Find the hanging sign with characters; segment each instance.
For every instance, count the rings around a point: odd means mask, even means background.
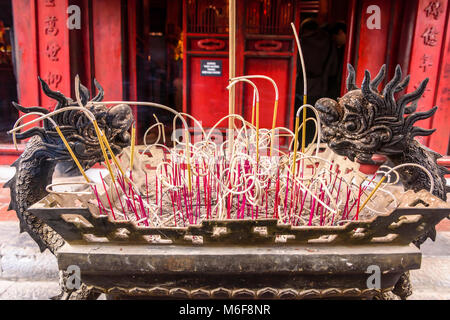
[[[201,75],[204,76],[222,76],[222,61],[220,60],[201,60]]]

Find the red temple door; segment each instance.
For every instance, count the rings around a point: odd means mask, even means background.
[[[225,88],[228,84],[228,52],[228,8],[227,1],[186,0],[183,7],[185,36],[184,43],[184,97],[183,110],[201,121],[204,127],[213,126],[218,120],[228,114],[228,92]],[[277,122],[278,126],[291,126],[295,93],[296,59],[296,49],[290,23],[296,20],[296,1],[290,0],[264,1],[237,1],[236,76],[249,75],[265,75],[274,79],[280,91]],[[275,95],[273,86],[269,81],[261,79],[252,79],[258,87],[260,94],[260,126],[269,129],[272,125],[273,110]],[[236,113],[242,114],[246,120],[250,121],[253,92],[247,85],[244,89],[240,83],[236,91]],[[227,126],[225,121],[220,127]]]
[[[237,10],[241,12],[238,16],[238,32],[241,36],[237,40],[237,57],[241,59],[242,64],[237,66],[237,75],[264,75],[270,77],[276,82],[279,92],[279,101],[276,126],[292,127],[294,106],[297,53],[294,37],[290,23],[295,21],[298,29],[298,18],[296,18],[296,1],[290,0],[264,1],[254,0],[241,3]],[[260,126],[264,128],[271,128],[272,124],[275,95],[274,87],[270,81],[263,79],[251,79],[259,89],[260,99]],[[240,105],[242,114],[247,121],[251,119],[253,91],[250,86],[246,85],[242,96],[237,90],[238,107]]]
[[[228,81],[228,9],[227,1],[221,0],[216,1],[198,0],[183,0],[183,30],[184,34],[183,45],[183,111],[190,114],[202,123],[203,127],[211,127],[221,118],[228,114],[228,92],[226,88]]]

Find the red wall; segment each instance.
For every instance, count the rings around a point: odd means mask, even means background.
[[[122,43],[121,30],[122,26],[121,21],[121,0],[92,0],[93,22],[94,61],[95,69],[95,77],[104,89],[105,93],[104,100],[123,100],[123,90],[122,81],[123,77],[122,70]]]
[[[361,16],[359,36],[359,43],[357,53],[357,63],[355,67],[357,75],[356,80],[357,85],[359,86],[363,79],[365,69],[369,70],[373,78],[377,74],[380,68],[386,61],[386,54],[388,46],[388,39],[391,16],[391,10],[392,2],[387,0],[362,0]],[[368,6],[377,5],[380,9],[380,29],[369,29],[368,24],[373,13],[367,13]]]
[[[411,56],[409,71],[411,78],[407,91],[408,92],[414,91],[415,89],[422,80],[428,77],[429,81],[425,93],[419,101],[417,112],[428,110],[435,105],[435,97],[437,93],[437,84],[439,72],[443,67],[441,60],[442,49],[444,45],[444,33],[447,28],[446,21],[448,18],[447,10],[448,0],[439,0],[442,10],[436,19],[431,15],[427,15],[426,8],[433,2],[429,0],[419,0]],[[439,139],[442,145],[436,151],[446,154],[448,149],[444,145],[445,143],[448,147],[448,127],[449,123],[443,123],[439,121],[431,122],[435,119],[442,119],[448,117],[450,112],[448,105],[444,104],[439,106],[440,107],[432,119],[428,119],[417,122],[416,125],[425,128],[436,128],[433,139]],[[420,137],[417,139],[428,146],[430,137]],[[434,38],[427,39],[425,35],[428,32],[432,32]]]
[[[430,0],[404,1],[370,0],[355,1],[351,9],[360,18],[351,32],[353,32],[349,46],[355,49],[347,54],[348,61],[352,61],[356,65],[357,75],[357,85],[360,85],[364,77],[364,70],[368,68],[373,78],[383,64],[387,64],[388,75],[385,81],[392,78],[395,66],[399,63],[403,68],[403,73],[411,76],[410,83],[404,93],[408,93],[414,91],[422,80],[428,77],[429,81],[425,92],[418,104],[418,111],[425,111],[438,104],[439,109],[432,118],[417,122],[418,126],[425,128],[437,128],[436,132],[432,136],[416,138],[421,142],[444,155],[448,154],[450,130],[449,86],[450,66],[448,50],[449,50],[449,15],[448,0],[440,0],[440,9],[436,11],[436,17],[430,12],[430,5],[438,2]],[[374,13],[367,13],[367,7],[374,4],[380,8],[380,29],[368,29],[368,20]],[[427,39],[425,35],[431,35]]]
[[[51,89],[60,91],[66,95],[70,95],[72,82],[70,68],[70,60],[69,31],[66,25],[67,17],[68,0],[54,1],[54,6],[50,6],[45,0],[37,0],[36,21],[38,60],[38,75],[49,84]],[[52,110],[56,103],[53,99],[49,98],[39,89],[41,100],[41,105]]]
[[[430,148],[437,151],[442,154],[449,154],[450,132],[450,56],[450,40],[449,19],[447,15],[447,21],[445,43],[443,47],[438,79],[437,82],[436,96],[434,102],[439,108],[437,115],[433,118],[432,127],[438,128],[437,132],[431,136],[429,144]],[[450,11],[450,8],[446,9]]]

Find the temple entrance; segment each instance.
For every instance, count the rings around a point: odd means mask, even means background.
[[[228,93],[227,89],[229,65],[229,32],[228,2],[220,0],[172,0],[168,1],[150,0],[136,0],[136,72],[138,100],[160,103],[190,114],[202,122],[203,127],[212,127],[218,119],[228,114]],[[343,5],[336,2],[278,0],[273,2],[253,0],[244,4],[239,2],[237,6],[235,75],[265,74],[275,80],[279,89],[279,104],[276,122],[278,126],[293,127],[296,109],[302,104],[303,87],[302,70],[299,63],[290,23],[295,22],[304,46],[308,80],[308,103],[314,104],[318,97],[338,97],[340,93],[345,48],[347,4]],[[261,93],[261,126],[267,128],[272,126],[275,93],[271,83],[263,79],[253,79]],[[172,124],[173,114],[165,111],[139,107],[137,115],[139,139],[143,138],[145,130],[155,122],[154,115],[169,128]],[[251,88],[241,84],[236,87],[236,112],[250,120],[252,99]],[[206,74],[203,70],[207,64],[216,66],[216,74]],[[315,131],[314,126],[308,124],[307,141],[311,141]],[[314,116],[310,110],[307,116]]]
[[[345,66],[344,59],[347,42],[347,20],[348,3],[336,1],[324,1],[316,3],[316,7],[305,2],[300,2],[300,14],[299,35],[306,67],[307,93],[307,103],[314,106],[317,100],[323,97],[327,97],[335,99],[341,96],[342,84],[342,79]],[[298,57],[296,80],[295,101],[295,113],[303,103],[304,86],[303,77],[303,71]],[[306,143],[308,144],[313,140],[316,128],[312,124],[308,124],[306,128]],[[307,109],[307,118],[316,118],[313,110]],[[290,124],[294,125],[294,119],[292,119]],[[324,6],[321,11],[319,6]]]
[[[183,61],[182,50],[182,4],[181,0],[160,1],[156,0],[144,0],[136,2],[136,43],[137,55],[136,59],[137,95],[139,101],[150,101],[166,105],[181,112],[183,91],[182,78]],[[148,127],[155,122],[153,114],[162,122],[169,125],[172,121],[174,115],[169,112],[141,107],[138,111],[138,125],[141,129],[141,138]]]

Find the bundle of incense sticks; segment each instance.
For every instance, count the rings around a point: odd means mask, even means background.
[[[46,119],[58,113],[74,110],[81,110],[93,124],[109,175],[105,178],[100,176],[101,184],[94,185],[87,177],[62,133],[58,132],[66,147],[92,190],[92,202],[96,204],[99,213],[110,216],[114,220],[132,220],[143,226],[158,227],[176,227],[198,224],[206,219],[276,219],[283,224],[317,226],[331,226],[385,212],[387,208],[376,208],[376,198],[378,194],[392,198],[391,204],[397,204],[395,196],[388,190],[390,183],[386,172],[376,184],[375,177],[366,177],[354,169],[341,168],[341,162],[325,157],[320,153],[320,119],[307,118],[299,125],[299,112],[294,132],[282,127],[275,127],[278,91],[274,83],[275,93],[274,113],[272,129],[259,128],[259,95],[256,85],[249,79],[256,77],[272,80],[264,76],[248,76],[233,79],[229,87],[241,81],[253,86],[255,99],[252,123],[247,122],[241,115],[228,114],[207,130],[193,117],[157,103],[122,101],[87,102],[85,107],[78,98],[79,107],[68,107],[46,114],[24,125],[16,126],[23,118],[19,119],[11,132],[15,133],[26,125]],[[107,105],[123,103],[163,109],[175,113],[173,129],[177,131],[176,120],[181,121],[183,142],[174,138],[174,147],[169,148],[159,143],[161,123],[155,118],[157,122],[149,128],[158,129],[158,141],[137,153],[135,149],[135,129],[132,125],[132,145],[120,155],[114,155],[104,134],[87,108],[98,104]],[[316,123],[316,131],[313,142],[308,146],[302,143],[300,151],[298,145],[299,131],[303,132],[308,120]],[[151,148],[164,150],[166,156],[153,165],[153,171],[147,164],[152,161],[146,152]],[[216,129],[229,118],[233,119],[234,129],[225,137]],[[192,137],[188,129],[187,120],[195,124],[197,136]],[[275,144],[281,138],[286,139],[290,145],[283,149]],[[313,107],[305,104],[298,111],[310,108],[317,113]]]
[[[380,193],[392,198],[392,203],[396,203],[395,197],[388,189],[389,183],[385,182],[386,174],[375,184],[375,177],[366,177],[357,171],[340,167],[339,157],[335,157],[336,162],[319,152],[320,143],[314,141],[304,150],[291,150],[298,133],[282,127],[273,130],[259,129],[238,115],[232,115],[239,126],[234,128],[232,145],[227,136],[221,141],[213,136],[214,130],[230,116],[222,118],[207,132],[194,117],[174,112],[185,124],[188,116],[198,127],[199,137],[190,137],[187,129],[183,129],[184,143],[176,140],[174,148],[169,148],[156,142],[140,152],[136,152],[134,145],[118,156],[114,155],[102,131],[98,130],[99,139],[102,143],[109,175],[100,177],[101,184],[95,185],[83,174],[92,191],[92,202],[96,204],[99,213],[110,216],[114,220],[132,220],[143,226],[160,227],[176,227],[197,224],[209,219],[276,219],[282,224],[318,226],[333,226],[349,220],[355,220],[385,212],[374,207],[376,195]],[[150,148],[164,150],[165,156],[148,166],[153,159],[147,155]],[[281,137],[287,138],[290,143],[286,150],[278,147],[272,143]],[[152,127],[160,129],[162,123]],[[76,163],[75,153],[70,152]],[[133,128],[132,136],[135,141]]]
[[[204,129],[199,121],[192,116],[157,103],[125,101],[88,101],[85,106],[80,98],[79,85],[75,85],[78,107],[68,107],[56,110],[22,125],[17,126],[25,117],[21,117],[10,131],[13,135],[27,125],[46,119],[53,121],[50,117],[59,113],[74,110],[82,111],[93,124],[109,175],[105,177],[100,175],[101,184],[96,185],[90,181],[57,125],[53,123],[70,154],[83,175],[92,192],[92,201],[98,208],[99,214],[108,215],[114,220],[132,220],[143,226],[160,227],[176,227],[197,224],[209,219],[276,219],[282,224],[317,226],[332,226],[386,212],[389,208],[376,208],[378,194],[392,198],[391,202],[396,206],[397,200],[393,193],[388,190],[391,183],[386,177],[396,168],[381,173],[383,177],[375,184],[377,174],[370,177],[364,176],[355,169],[348,170],[349,165],[341,167],[343,162],[323,156],[320,152],[320,120],[315,109],[307,103],[306,76],[304,72],[304,104],[297,112],[294,133],[287,128],[276,127],[279,96],[277,84],[270,77],[259,75],[242,76],[230,79],[229,90],[239,82],[251,85],[253,90],[252,118],[250,123],[237,114],[230,114],[222,118],[209,130]],[[173,131],[177,131],[176,120],[181,121],[183,142],[174,138],[174,147],[170,149],[159,142],[164,126],[155,116],[156,122],[146,132],[156,128],[158,132],[158,141],[137,153],[135,149],[135,128],[133,123],[131,148],[125,149],[121,155],[115,156],[89,108],[98,105],[108,105],[124,104],[162,109],[174,113]],[[252,80],[256,78],[269,80],[274,88],[274,103],[271,129],[261,128],[259,107],[261,103],[258,88]],[[309,146],[305,145],[305,129],[308,121],[314,122],[316,129],[314,140]],[[166,157],[150,166],[151,158],[146,154],[150,148],[164,150]],[[232,132],[224,138],[216,129],[224,122],[228,122]],[[294,24],[293,31],[304,71],[305,67],[299,39]],[[188,119],[195,125],[195,130],[201,134],[193,139],[188,128]],[[283,149],[275,144],[281,137],[289,142],[289,147]],[[306,118],[306,107],[316,112],[316,118]],[[303,119],[300,125],[300,113],[303,109]],[[301,146],[297,146],[301,131]],[[431,179],[431,174],[422,167]]]
[[[360,172],[346,172],[339,163],[317,155],[311,155],[315,151],[311,146],[306,153],[298,152],[296,171],[292,173],[293,163],[292,153],[273,148],[275,155],[269,156],[272,143],[271,131],[260,130],[260,138],[259,159],[255,153],[255,149],[248,148],[256,143],[256,129],[243,120],[241,129],[236,130],[232,151],[226,150],[227,140],[219,144],[211,143],[207,134],[195,139],[196,143],[188,143],[188,147],[175,148],[160,147],[156,144],[150,145],[142,152],[130,153],[130,149],[125,150],[126,157],[120,156],[119,166],[125,168],[134,161],[133,170],[125,173],[116,166],[115,179],[105,179],[101,176],[103,194],[94,190],[95,200],[101,213],[110,215],[112,219],[137,221],[141,226],[164,227],[181,227],[198,224],[207,219],[276,219],[282,224],[314,226],[331,226],[373,215],[378,212],[369,205],[363,206],[375,186],[376,175],[365,177]],[[147,155],[149,148],[158,148],[166,153],[166,159],[156,164],[156,169],[150,170],[148,164],[152,159]],[[191,174],[190,176],[186,152],[189,153]],[[380,189],[386,189],[386,184]]]

